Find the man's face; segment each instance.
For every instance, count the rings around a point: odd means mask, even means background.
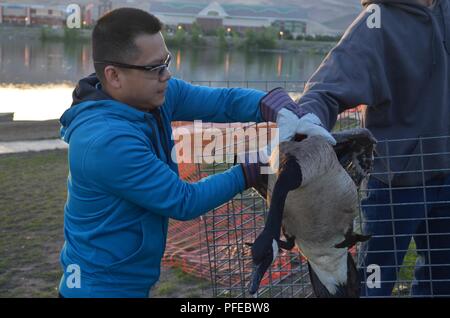
[[[171,76],[170,72],[166,68],[161,75],[159,70],[152,71],[118,68],[116,68],[118,73],[118,80],[120,83],[119,87],[114,89],[116,95],[120,101],[144,111],[152,110],[162,105],[165,99],[165,94],[169,80]],[[140,66],[157,65],[163,64],[168,57],[169,53],[161,33],[151,35],[143,35],[139,36],[135,39],[135,43],[138,49],[138,57],[131,61],[126,61],[126,63]]]

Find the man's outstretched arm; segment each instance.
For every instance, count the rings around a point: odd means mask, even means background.
[[[304,93],[298,103],[305,112],[315,114],[328,130],[332,129],[336,122],[338,114],[348,109],[356,107],[362,104],[370,106],[376,106],[391,102],[391,96],[385,71],[384,47],[382,38],[383,34],[383,29],[369,29],[365,23],[369,13],[363,12],[347,31],[339,43],[328,55],[306,85]]]

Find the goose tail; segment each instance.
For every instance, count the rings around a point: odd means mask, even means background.
[[[317,274],[314,270],[310,263],[308,261],[308,266],[311,284],[315,295],[318,298],[359,298],[360,294],[360,278],[354,261],[352,256],[349,252],[347,255],[347,281],[343,284],[339,284],[335,286],[334,290],[330,292],[330,291],[322,282]]]

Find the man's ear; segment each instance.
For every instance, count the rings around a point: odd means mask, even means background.
[[[115,89],[119,89],[121,88],[120,75],[116,67],[112,66],[108,65],[110,66],[106,66],[104,70],[104,76],[105,80],[108,85],[109,86]]]

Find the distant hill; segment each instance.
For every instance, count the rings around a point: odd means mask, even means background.
[[[321,24],[329,28],[344,31],[360,13],[362,9],[360,2],[362,0],[216,0],[217,2],[226,4],[264,5],[282,7],[298,7],[306,11],[305,16],[310,20]],[[202,3],[206,5],[214,1],[208,0],[167,0],[173,2],[179,2]],[[138,0],[129,0],[128,3],[133,2],[138,3]],[[164,0],[155,0],[149,2],[159,2]]]
[[[309,20],[322,24],[333,29],[345,30],[357,16],[361,10],[360,0],[217,0],[217,2],[227,4],[267,5],[271,6],[294,7],[299,7],[306,11],[306,15]],[[0,3],[14,3],[27,4],[34,3],[42,5],[67,5],[71,3],[77,3],[82,5],[92,3],[97,4],[98,0],[38,0],[0,0]],[[151,2],[156,2],[157,0],[144,1],[140,0],[112,0],[114,7],[125,6],[132,6],[147,9]],[[207,4],[214,1],[209,0],[158,0],[160,1],[202,3]]]
[[[316,22],[323,23],[337,19],[342,18],[350,24],[355,17],[359,14],[362,8],[359,0],[217,0],[217,2],[230,4],[231,3],[253,5],[264,5],[288,7],[299,7],[305,10],[309,19]],[[184,2],[203,3],[207,4],[214,1],[204,0],[169,0],[167,1],[180,2]],[[140,2],[136,0],[135,2]]]
[[[347,15],[341,16],[337,18],[327,21],[326,21],[322,24],[331,29],[344,30],[353,22],[355,18],[355,14],[349,14]]]

